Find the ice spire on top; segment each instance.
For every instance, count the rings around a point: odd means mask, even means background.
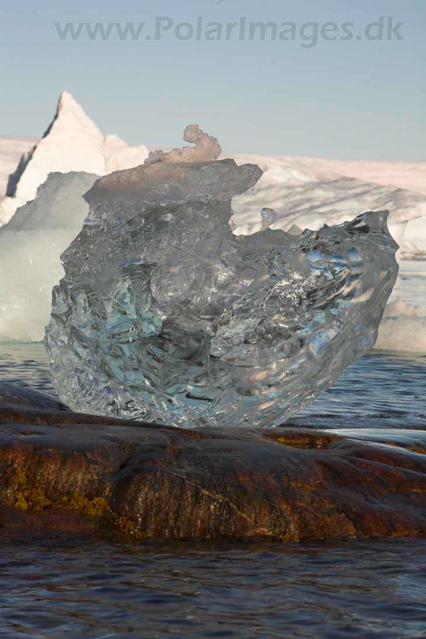
[[[50,134],[54,127],[58,126],[69,129],[76,127],[81,131],[100,140],[103,140],[103,135],[97,126],[87,115],[84,110],[69,92],[63,90],[60,95],[58,101],[55,116],[43,136],[43,138]]]
[[[81,171],[102,176],[115,170],[131,168],[142,164],[148,156],[148,150],[144,145],[133,147],[129,146],[117,136],[104,136],[100,130],[70,93],[64,90],[60,95],[54,117],[40,141],[35,144],[33,148],[22,156],[16,169],[9,177],[6,196],[0,203],[0,226],[9,221],[17,209],[36,197],[38,187],[44,183],[49,173],[55,172],[66,173],[73,171]]]

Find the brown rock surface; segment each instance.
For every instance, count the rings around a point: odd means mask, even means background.
[[[236,539],[265,539],[289,542],[307,540],[426,536],[426,432],[419,430],[380,430],[350,429],[339,431],[288,427],[258,430],[229,428],[191,431],[73,413],[53,400],[33,391],[29,394],[11,386],[0,385],[0,533],[4,539],[33,532],[44,534],[97,533],[114,530],[140,538]]]

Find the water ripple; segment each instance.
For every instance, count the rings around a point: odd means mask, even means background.
[[[102,639],[109,637],[313,637],[384,637],[424,637],[426,625],[426,570],[418,559],[426,549],[426,542],[376,542],[291,546],[202,543],[147,543],[137,546],[114,544],[89,544],[77,541],[64,543],[62,548],[37,545],[31,548],[7,544],[0,545],[0,637],[80,637]]]

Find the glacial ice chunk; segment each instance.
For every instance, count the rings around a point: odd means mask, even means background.
[[[231,227],[231,198],[252,188],[263,174],[257,165],[238,166],[233,160],[193,162],[172,162],[152,159],[144,165],[103,177],[84,195],[91,208],[82,230],[62,256],[65,276],[54,289],[52,314],[46,333],[46,345],[50,358],[52,379],[62,401],[75,410],[184,427],[217,426],[274,426],[284,421],[336,381],[343,369],[373,346],[383,311],[397,276],[396,245],[386,229],[387,212],[366,213],[347,223],[294,235],[269,228],[249,236],[234,236]]]
[[[201,128],[196,124],[186,126],[183,135],[184,141],[194,144],[194,146],[173,149],[166,153],[160,150],[155,151],[150,153],[147,162],[158,161],[164,161],[173,163],[192,162],[211,161],[219,158],[222,148],[217,139],[201,130]]]
[[[40,341],[44,339],[45,327],[49,320],[51,308],[52,287],[57,284],[63,275],[63,270],[60,259],[61,254],[81,229],[89,208],[82,196],[93,184],[99,176],[83,173],[51,173],[47,180],[38,190],[36,199],[19,208],[8,224],[0,228],[0,341]]]

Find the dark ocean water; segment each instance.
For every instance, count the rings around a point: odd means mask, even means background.
[[[354,638],[426,637],[426,541],[374,541],[349,543],[284,545],[277,544],[163,543],[155,542],[111,543],[59,538],[55,541],[34,540],[30,543],[0,542],[0,638],[61,638],[105,639],[113,637],[161,638],[165,637]],[[426,426],[426,356],[408,357],[401,354],[373,352],[346,370],[336,384],[291,423],[336,428],[363,426],[393,428]],[[49,380],[46,357],[41,344],[0,344],[0,380],[5,380],[54,394]]]
[[[302,545],[232,545],[197,543],[146,543],[136,546],[121,544],[90,543],[74,540],[57,545],[36,544],[31,547],[0,544],[0,637],[37,637],[98,639],[135,637],[152,638],[174,637],[341,638],[366,639],[370,637],[393,638],[426,636],[426,543],[405,541]]]

